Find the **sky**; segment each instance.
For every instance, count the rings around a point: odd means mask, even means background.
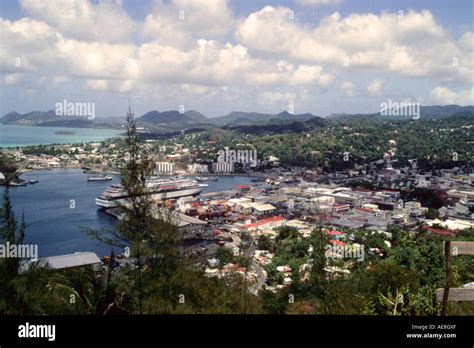
[[[380,111],[380,103],[412,101],[425,105],[474,105],[474,2],[470,0],[397,1],[393,0],[296,0],[292,1],[212,0],[176,0],[162,1],[140,0],[0,0],[1,35],[0,40],[0,116],[13,110],[22,113],[38,110],[54,110],[57,103],[69,102],[94,103],[97,117],[125,115],[129,98],[137,116],[152,110],[196,110],[209,117],[221,116],[233,111],[249,111],[271,113],[290,111],[326,116],[335,113],[370,113]]]

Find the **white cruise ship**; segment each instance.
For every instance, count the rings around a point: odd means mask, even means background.
[[[147,181],[147,194],[150,195],[153,200],[157,200],[177,198],[185,196],[194,196],[200,193],[209,185],[203,184],[199,184],[195,181],[188,179],[164,179],[153,177]],[[116,184],[106,189],[96,200],[96,204],[101,208],[106,209],[116,207],[117,203],[126,204],[127,202],[128,195],[122,185]]]
[[[102,175],[92,175],[88,177],[88,181],[108,181],[114,179],[110,176]]]

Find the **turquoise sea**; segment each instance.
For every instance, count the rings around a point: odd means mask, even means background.
[[[12,125],[6,125],[0,124],[0,148],[34,145],[47,144],[72,143],[79,143],[95,141],[101,141],[108,138],[116,136],[124,132],[120,130],[106,129],[74,128],[60,127],[39,127]],[[75,133],[70,135],[58,134],[54,133],[61,130],[67,130]]]

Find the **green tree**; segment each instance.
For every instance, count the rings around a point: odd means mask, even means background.
[[[438,219],[440,215],[439,214],[438,210],[434,208],[429,208],[429,209],[425,216],[427,217],[425,218],[432,219],[430,220]]]
[[[217,250],[216,254],[216,258],[219,259],[219,266],[221,267],[225,265],[226,264],[234,262],[234,254],[232,250],[232,249],[225,247],[221,247]]]
[[[320,299],[324,303],[325,298],[327,290],[327,285],[326,270],[325,270],[327,263],[326,255],[327,245],[329,245],[329,238],[327,234],[321,230],[323,229],[319,227],[313,229],[310,237],[311,239],[311,245],[313,246],[312,255],[312,262],[309,282],[311,286],[311,289],[315,296]]]
[[[18,255],[14,257],[2,257],[0,260],[0,284],[3,284],[0,287],[0,313],[9,314],[14,313],[19,301],[18,294],[14,285],[14,280],[18,277],[20,269],[20,259]],[[9,180],[7,180],[3,196],[3,205],[0,211],[0,241],[4,246],[8,245],[18,245],[22,243],[24,239],[26,227],[24,215],[18,228],[10,198],[9,191]]]
[[[271,251],[273,248],[273,244],[271,240],[268,236],[264,235],[260,235],[258,239],[258,248],[261,250],[266,250]]]
[[[298,231],[296,228],[287,226],[283,226],[275,228],[275,230],[277,233],[276,242],[289,238],[297,238],[299,235]]]
[[[265,290],[260,292],[260,296],[262,300],[262,306],[265,313],[270,314],[277,314],[281,315],[284,314],[289,304],[287,291],[280,291],[275,293],[269,290]]]

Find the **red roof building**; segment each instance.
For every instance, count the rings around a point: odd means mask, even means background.
[[[266,218],[259,221],[258,222],[245,225],[242,227],[248,230],[256,230],[270,228],[279,226],[287,220],[283,217],[281,216],[273,216],[275,217]]]
[[[333,230],[334,231],[328,231],[328,234],[332,236],[343,235],[345,235],[345,233]]]
[[[425,225],[421,227],[421,229],[434,234],[447,237],[456,236],[456,234],[454,231],[447,229],[436,229]]]

